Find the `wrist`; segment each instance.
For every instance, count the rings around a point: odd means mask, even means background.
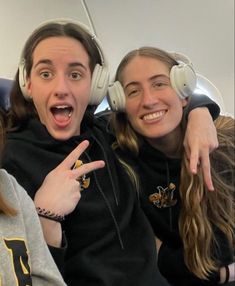
[[[189,111],[188,115],[188,119],[194,115],[195,113],[199,113],[199,117],[200,116],[202,112],[207,114],[211,116],[207,107],[197,107]]]
[[[62,230],[61,223],[47,219],[43,217],[40,217],[40,222],[42,227],[44,238],[47,244],[54,247],[58,248],[58,247],[60,248],[62,244]]]
[[[229,268],[227,265],[225,266],[220,268],[220,282],[218,283],[223,284],[227,284],[229,280],[230,275]]]
[[[47,210],[43,208],[39,207],[36,207],[36,210],[39,216],[44,218],[50,220],[57,222],[61,222],[65,220],[65,216],[60,214],[57,214],[49,210]]]

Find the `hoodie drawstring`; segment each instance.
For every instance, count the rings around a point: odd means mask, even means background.
[[[121,235],[119,226],[116,219],[109,201],[107,198],[107,197],[104,192],[103,192],[98,180],[96,173],[96,171],[93,171],[95,181],[99,191],[101,194],[107,206],[111,216],[114,223],[118,238],[121,248],[122,249],[124,249],[124,244]],[[103,153],[105,160],[106,165],[111,182],[112,186],[112,189],[114,196],[117,207],[118,205],[118,200],[116,194],[116,188],[112,179],[111,173],[106,154],[102,145],[94,136],[92,136],[96,142],[97,142]],[[90,161],[92,161],[89,155],[85,152],[84,153]]]
[[[169,186],[170,182],[170,176],[169,167],[167,159],[166,159],[165,164],[166,162],[167,179],[166,177],[167,181],[167,186]],[[173,226],[172,225],[172,207],[169,207],[169,218],[170,230],[172,231]]]

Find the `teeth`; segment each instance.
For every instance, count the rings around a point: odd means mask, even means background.
[[[62,105],[60,106],[56,106],[56,108],[61,109],[68,108],[68,106],[66,105]]]
[[[72,107],[71,107],[67,105],[57,105],[59,106],[55,106],[51,108],[52,111],[54,115],[62,114],[60,115],[64,114],[64,116],[66,116],[70,118],[72,115],[73,111]]]
[[[163,111],[159,111],[157,112],[145,115],[143,118],[143,120],[151,120],[156,119],[164,115],[165,112]]]

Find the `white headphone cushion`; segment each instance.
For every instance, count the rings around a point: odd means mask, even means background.
[[[175,91],[176,91],[180,98],[184,99],[191,95],[194,91],[196,87],[197,82],[196,78],[196,74],[191,65],[187,64],[180,64],[172,67],[170,73],[170,78],[171,84]]]
[[[109,82],[109,72],[107,67],[96,64],[92,75],[91,90],[89,105],[99,105],[107,93],[108,86]]]
[[[108,86],[108,100],[110,107],[113,111],[123,111],[125,110],[125,106],[126,100],[124,91],[122,86],[119,81],[115,81],[115,82]]]

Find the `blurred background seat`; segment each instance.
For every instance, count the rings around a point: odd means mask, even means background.
[[[13,80],[4,78],[0,78],[0,106],[2,109],[7,110],[10,106],[10,102],[9,97],[11,89],[13,85]]]

